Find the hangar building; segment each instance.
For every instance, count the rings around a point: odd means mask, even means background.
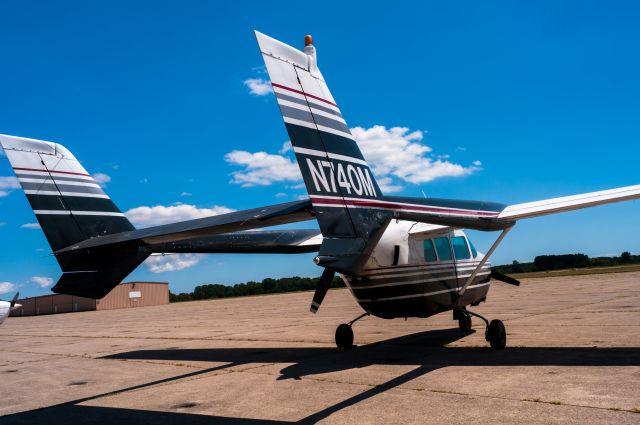
[[[167,282],[126,282],[118,285],[102,299],[94,299],[61,294],[54,294],[21,299],[16,302],[23,306],[11,312],[11,316],[28,316],[87,311],[140,307],[169,304],[169,291]]]

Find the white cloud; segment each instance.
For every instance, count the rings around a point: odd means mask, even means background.
[[[284,182],[289,181],[296,182],[302,179],[298,166],[293,160],[286,156],[274,154],[270,154],[262,151],[253,153],[245,151],[234,150],[225,155],[225,160],[229,163],[236,165],[243,166],[245,170],[232,172],[232,183],[239,184],[245,187],[270,185],[275,182]]]
[[[403,186],[396,184],[393,183],[393,179],[390,177],[386,176],[376,180],[380,188],[383,193],[391,193],[398,192],[402,190],[403,190]]]
[[[284,154],[292,150],[293,148],[292,143],[289,141],[287,141],[283,143],[282,148],[277,152],[280,154]]]
[[[15,177],[6,176],[0,176],[0,197],[8,196],[8,195],[12,190],[20,188],[19,180]]]
[[[30,280],[32,283],[36,283],[38,285],[42,288],[46,288],[52,285],[53,283],[53,279],[49,277],[36,276],[32,276]]]
[[[283,198],[288,196],[287,193],[281,192],[277,193],[275,195],[276,198]],[[0,223],[0,227],[2,224],[3,223]]]
[[[393,127],[388,129],[383,126],[377,125],[367,129],[356,127],[350,130],[357,141],[365,157],[369,162],[375,174],[381,178],[390,177],[411,183],[418,184],[426,183],[442,177],[453,177],[467,175],[477,170],[477,166],[466,167],[441,159],[435,159],[428,155],[433,149],[421,143],[425,133],[421,131],[411,131],[405,127]]]
[[[41,227],[39,223],[26,223],[24,224],[23,224],[19,227],[26,229],[41,229]]]
[[[249,78],[243,82],[249,89],[250,94],[258,96],[264,96],[274,91],[269,80],[261,78]]]
[[[145,267],[152,273],[161,273],[186,269],[194,266],[199,263],[203,256],[204,255],[192,254],[178,254],[174,255],[151,255],[144,263]]]
[[[0,294],[4,294],[8,293],[13,292],[16,290],[16,285],[10,282],[0,282]]]
[[[157,205],[155,206],[142,206],[130,209],[125,214],[134,225],[138,227],[147,227],[187,220],[200,218],[232,212],[235,211],[224,206],[214,206],[210,208],[201,208],[188,204],[178,204],[170,206]]]
[[[192,196],[192,193],[190,192],[183,192],[179,195],[183,197],[188,197]]]
[[[97,184],[98,183],[101,187],[105,188],[107,183],[111,182],[111,177],[108,175],[104,173],[96,173],[92,175]]]
[[[411,131],[405,127],[386,128],[385,126],[376,125],[370,128],[355,127],[350,130],[370,165],[383,192],[391,193],[403,190],[403,183],[424,184],[443,177],[455,177],[467,175],[481,169],[481,161],[475,161],[468,167],[449,161],[449,154],[432,154],[432,148],[422,143],[424,131]],[[232,182],[246,187],[271,185],[275,182],[298,182],[302,180],[297,164],[287,154],[291,149],[290,142],[286,142],[277,155],[263,152],[232,151],[225,156],[228,163],[245,167],[244,169],[232,173]],[[291,187],[303,187],[298,185]],[[456,150],[461,150],[459,146]]]

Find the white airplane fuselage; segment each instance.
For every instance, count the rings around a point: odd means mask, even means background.
[[[426,317],[458,307],[475,304],[485,300],[489,289],[491,268],[489,263],[484,264],[462,296],[458,298],[458,292],[484,257],[482,253],[477,252],[463,231],[441,226],[428,225],[405,221],[392,221],[370,257],[363,271],[357,276],[342,276],[345,283],[364,310],[373,315],[384,318],[413,317]]]
[[[1,325],[8,316],[9,316],[11,309],[11,303],[6,301],[0,301],[0,323]]]

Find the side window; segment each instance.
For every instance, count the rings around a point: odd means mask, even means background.
[[[452,256],[449,238],[445,237],[439,237],[434,239],[435,246],[437,251],[438,255],[440,261],[447,261],[452,260]]]
[[[437,261],[436,252],[433,243],[431,239],[428,239],[423,241],[424,253],[424,257],[425,261],[430,262],[432,262]]]
[[[468,242],[471,249],[472,254],[472,258],[476,258],[478,256],[477,251],[472,242],[468,238]]]
[[[463,236],[459,236],[451,238],[452,244],[456,259],[459,260],[470,259],[470,254],[465,237]]]

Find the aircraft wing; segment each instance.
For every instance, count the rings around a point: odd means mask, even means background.
[[[393,218],[437,225],[488,231],[504,229],[510,227],[518,220],[612,203],[636,199],[640,199],[640,185],[624,187],[550,199],[506,206],[506,205],[490,202],[449,200],[445,199],[389,197],[385,197],[382,202],[376,201],[376,208],[381,208],[393,211]]]
[[[630,186],[563,197],[512,205],[505,208],[498,216],[499,219],[516,220],[535,217],[562,212],[591,207],[616,202],[636,199],[640,199],[640,185]]]

